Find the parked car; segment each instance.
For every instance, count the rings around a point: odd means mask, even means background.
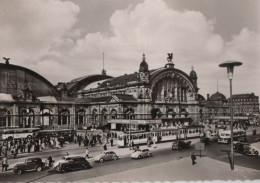
[[[56,167],[55,165],[54,169],[61,173],[65,173],[69,171],[84,169],[87,169],[92,168],[92,167],[88,161],[83,157],[79,156],[67,156],[62,158],[64,159],[60,161],[59,160],[56,164],[55,162]]]
[[[94,162],[101,162],[101,163],[108,160],[117,160],[118,158],[117,154],[115,152],[111,151],[103,151],[105,152],[101,152],[101,154],[97,155],[94,160],[96,161]]]
[[[152,155],[152,154],[149,149],[140,149],[135,151],[131,154],[131,158],[135,159],[139,159],[147,157],[151,157]]]
[[[191,144],[191,141],[185,141],[187,142],[180,140],[176,140],[178,141],[174,141],[172,145],[172,150],[179,150],[187,148],[189,148]]]
[[[38,171],[38,172],[43,170],[45,166],[45,163],[41,161],[43,160],[40,158],[30,158],[26,159],[24,163],[16,164],[13,169],[13,172],[16,174],[22,174],[23,172],[30,171]]]
[[[249,143],[247,143],[239,142],[235,144],[234,147],[234,151],[240,153],[244,155],[251,156],[258,156],[259,152],[253,148],[251,147]]]

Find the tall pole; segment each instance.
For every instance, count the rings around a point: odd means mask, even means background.
[[[129,113],[129,148],[131,148],[131,122],[130,117],[131,113]]]
[[[230,80],[230,106],[231,122],[231,126],[230,124],[231,128],[230,126],[231,130],[231,170],[234,170],[234,153],[233,138],[233,106],[232,91],[232,79],[228,79]]]

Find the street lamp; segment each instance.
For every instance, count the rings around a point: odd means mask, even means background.
[[[231,123],[230,127],[231,129],[231,163],[230,161],[231,165],[231,170],[234,170],[234,155],[233,138],[233,108],[232,91],[232,83],[234,68],[235,66],[239,66],[242,65],[242,62],[236,61],[227,61],[219,65],[219,67],[225,67],[227,68],[228,78],[230,82],[230,107]]]

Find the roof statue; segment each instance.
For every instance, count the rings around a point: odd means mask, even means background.
[[[8,66],[9,64],[9,62],[10,58],[3,57],[3,58],[5,61]]]
[[[173,55],[173,53],[168,53],[168,56],[167,61],[170,63],[172,63]]]

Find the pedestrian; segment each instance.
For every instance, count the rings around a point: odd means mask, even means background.
[[[3,147],[1,143],[0,144],[0,156],[2,156],[2,151]]]
[[[70,153],[66,152],[66,156],[69,156],[69,154]]]
[[[192,163],[192,165],[196,164],[195,159],[196,161],[196,157],[194,153],[194,151],[191,155]]]
[[[52,157],[50,155],[47,159],[49,164],[49,167],[52,167],[53,161]]]
[[[111,143],[111,147],[113,147],[113,138],[111,138],[110,143]]]
[[[105,143],[103,147],[105,152],[107,150],[107,146],[105,141]]]
[[[2,163],[2,172],[5,171],[7,171],[7,169],[9,165],[8,166],[8,161],[7,157],[4,157]]]
[[[133,150],[135,143],[134,145],[134,141],[132,139],[131,142],[131,147]]]
[[[87,146],[86,148],[86,153],[85,158],[89,158],[89,151]]]

